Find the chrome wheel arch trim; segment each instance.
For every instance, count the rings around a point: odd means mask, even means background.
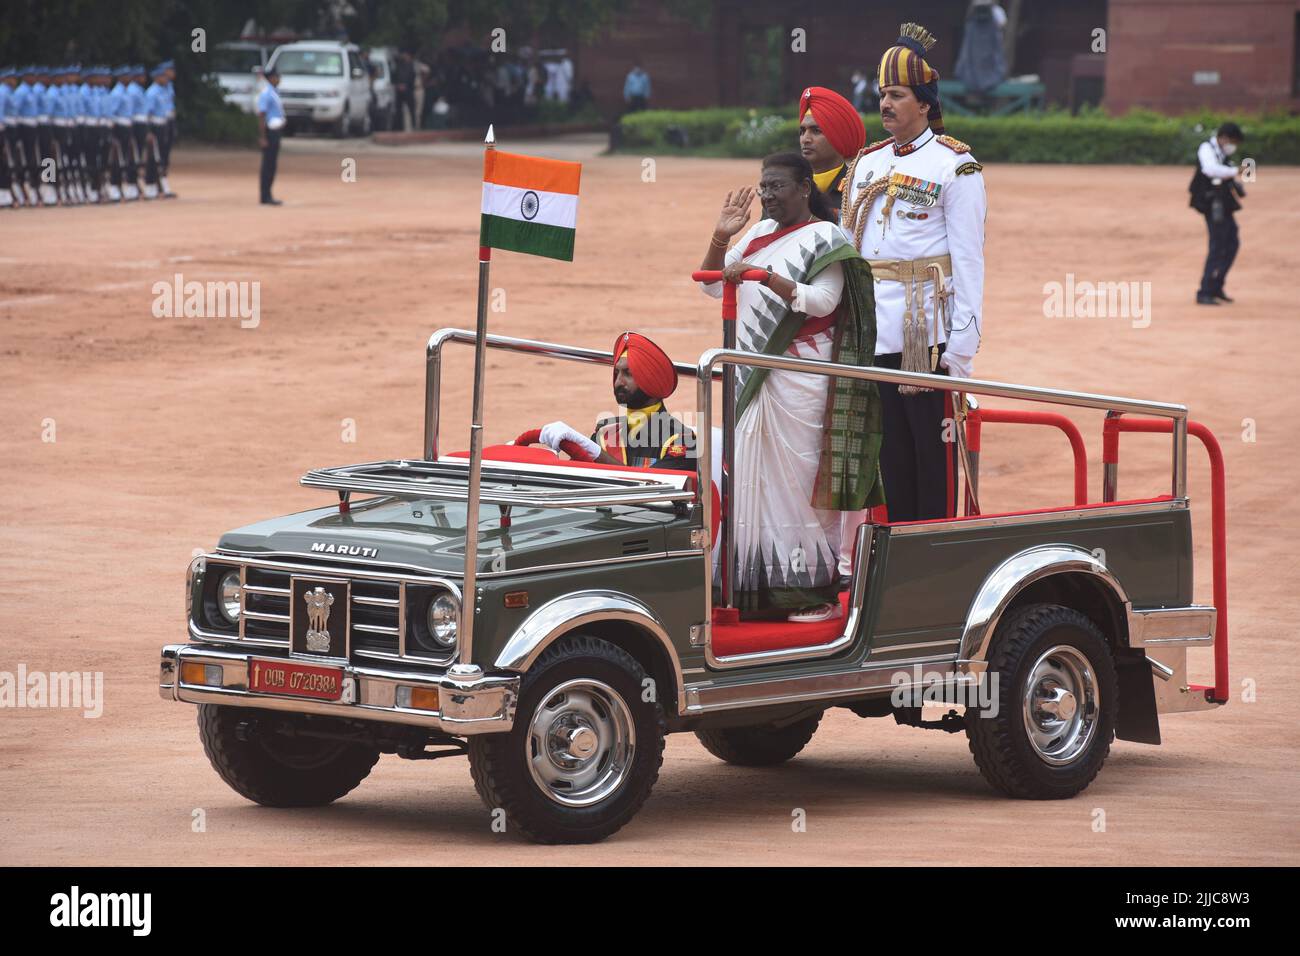
[[[1108,588],[1120,605],[1125,620],[1132,616],[1131,603],[1123,586],[1105,564],[1091,552],[1071,544],[1050,544],[1029,548],[1006,559],[985,578],[968,612],[961,640],[958,663],[986,662],[993,635],[1005,611],[1024,588],[1047,577],[1068,573],[1082,573],[1096,577]]]
[[[553,641],[590,623],[610,621],[632,624],[658,641],[672,668],[678,708],[683,705],[684,683],[678,652],[661,620],[645,603],[628,594],[609,590],[587,590],[566,594],[555,598],[534,610],[515,631],[495,659],[493,667],[498,670],[526,672]]]

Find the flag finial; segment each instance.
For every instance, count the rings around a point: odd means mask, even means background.
[[[494,125],[490,124],[485,139],[485,144],[490,145],[495,145]]]

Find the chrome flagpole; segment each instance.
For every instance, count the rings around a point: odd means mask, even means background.
[[[478,668],[471,664],[474,621],[478,606],[476,580],[482,456],[483,406],[487,326],[487,304],[491,249],[486,246],[479,246],[479,276],[469,469],[469,479],[466,510],[466,535],[462,601],[458,631],[458,664],[450,669],[453,674],[464,676],[478,672]],[[494,128],[490,125],[485,138],[485,150],[492,150],[495,146]]]

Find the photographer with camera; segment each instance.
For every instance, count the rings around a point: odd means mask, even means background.
[[[1244,133],[1236,123],[1224,122],[1213,137],[1200,144],[1197,154],[1197,166],[1189,188],[1191,195],[1190,205],[1205,216],[1209,234],[1209,247],[1200,287],[1195,300],[1200,305],[1214,305],[1233,301],[1224,292],[1225,277],[1235,258],[1239,247],[1238,230],[1234,217],[1234,212],[1242,207],[1238,197],[1244,197],[1245,192],[1240,182],[1241,168],[1229,163],[1228,159],[1244,140]]]

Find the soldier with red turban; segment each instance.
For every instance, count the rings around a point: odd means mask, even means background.
[[[856,156],[865,143],[866,135],[862,118],[852,103],[839,94],[824,87],[810,87],[804,90],[800,102],[800,152],[813,168],[813,179],[819,191],[827,197],[838,221],[842,197],[842,186],[846,171],[846,160]]]
[[[591,460],[607,464],[695,471],[697,452],[694,432],[666,411],[664,402],[676,389],[678,382],[677,372],[669,356],[647,337],[631,331],[620,334],[613,347],[613,394],[623,413],[600,419],[591,437],[587,438],[563,422],[553,422],[541,429],[539,441],[557,451],[565,440],[579,444]]]

